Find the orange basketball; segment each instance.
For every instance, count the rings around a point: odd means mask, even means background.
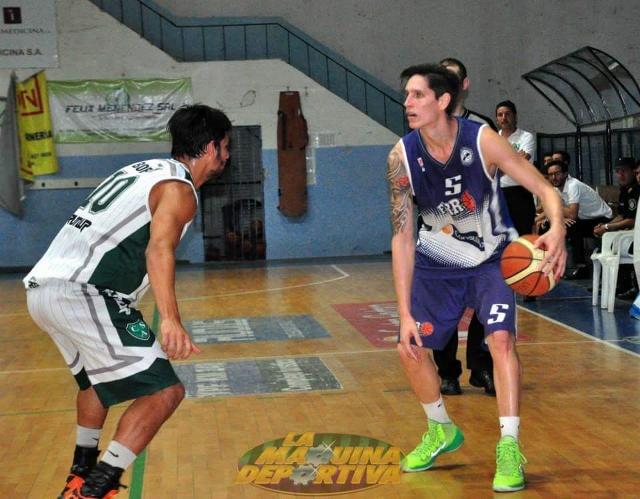
[[[527,296],[540,296],[554,288],[556,282],[553,274],[546,275],[538,269],[540,263],[544,258],[546,252],[542,249],[534,248],[534,242],[538,237],[534,235],[525,235],[511,242],[504,250],[501,260],[501,270],[505,281],[516,293]]]

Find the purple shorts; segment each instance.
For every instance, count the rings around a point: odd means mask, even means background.
[[[416,269],[413,277],[411,311],[418,325],[424,348],[442,350],[446,345],[455,331],[466,307],[473,308],[485,329],[485,337],[493,332],[505,330],[515,335],[516,331],[516,314],[515,293],[505,284],[498,262],[486,264],[482,270],[476,269],[471,273],[460,270],[459,276],[443,278],[430,278],[427,273]]]

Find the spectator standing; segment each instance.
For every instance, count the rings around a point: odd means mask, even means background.
[[[479,320],[475,311],[468,326],[466,356],[467,368],[471,370],[469,382],[473,386],[484,388],[487,394],[495,396],[495,389],[493,377],[493,364],[491,356],[484,343],[484,327]],[[459,378],[462,373],[462,363],[456,359],[459,340],[457,328],[443,350],[434,350],[434,359],[438,368],[438,374],[441,379],[441,393],[447,395],[458,395],[462,394]],[[440,61],[440,65],[452,72],[458,77],[460,84],[458,97],[453,112],[453,116],[464,118],[483,124],[487,124],[496,132],[497,128],[491,119],[481,114],[466,108],[465,101],[469,93],[470,83],[466,67],[459,59],[448,57]]]
[[[500,185],[503,191],[508,209],[514,226],[520,235],[528,234],[532,232],[535,216],[535,205],[533,195],[508,175],[501,175]],[[517,127],[517,110],[515,104],[508,99],[497,104],[496,109],[496,118],[501,135],[507,139],[517,153],[532,163],[535,159],[536,140],[533,134]]]

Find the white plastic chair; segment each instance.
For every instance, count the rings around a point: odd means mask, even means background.
[[[630,264],[634,263],[633,256],[629,250],[634,243],[634,231],[629,230],[619,236],[616,240],[614,247],[614,252],[612,255],[605,257],[601,260],[603,280],[603,286],[601,296],[601,308],[607,308],[607,312],[613,312],[614,309],[619,266],[623,264]]]
[[[607,258],[613,256],[618,247],[618,239],[621,235],[630,233],[630,231],[615,231],[603,233],[601,248],[600,252],[594,251],[591,256],[593,264],[592,289],[592,306],[598,306],[598,296],[600,289],[601,275],[602,277],[602,304],[606,303],[604,297],[608,295],[608,284],[602,271],[602,261]]]
[[[593,268],[593,281],[592,304],[597,306],[597,293],[601,273],[602,279],[602,286],[600,302],[601,308],[607,308],[607,312],[613,312],[618,275],[619,266],[623,264],[634,264],[637,279],[640,275],[640,210],[636,210],[634,229],[607,233],[603,235],[602,252],[592,254]],[[629,251],[633,243],[635,250],[636,257]]]

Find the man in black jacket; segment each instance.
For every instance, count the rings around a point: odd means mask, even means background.
[[[467,368],[471,370],[470,382],[471,386],[484,387],[486,393],[495,396],[495,389],[493,379],[493,364],[491,356],[484,343],[484,329],[475,312],[468,327],[467,346]],[[441,379],[441,393],[448,395],[462,395],[459,378],[462,373],[462,363],[457,360],[457,351],[459,338],[457,330],[443,350],[434,350],[434,359],[438,368],[438,373]],[[460,82],[459,97],[452,115],[489,125],[496,132],[496,126],[490,118],[466,108],[464,102],[468,94],[470,84],[466,68],[462,62],[452,57],[448,57],[440,61],[440,65],[445,67],[457,75]]]

